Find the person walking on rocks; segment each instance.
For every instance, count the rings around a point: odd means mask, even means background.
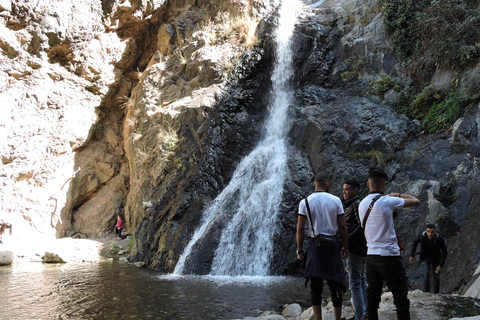
[[[322,302],[323,280],[326,280],[329,287],[334,308],[335,320],[341,320],[342,295],[346,290],[345,275],[341,257],[347,258],[349,254],[348,247],[348,233],[341,200],[328,192],[330,185],[329,176],[325,173],[320,173],[315,176],[315,192],[300,202],[299,206],[296,238],[297,244],[297,258],[302,261],[304,268],[304,277],[311,281],[311,301],[316,320],[322,320],[321,306]],[[305,225],[307,220],[309,223],[308,246],[305,253],[303,247],[305,236]],[[341,235],[343,246],[337,241],[337,232]]]
[[[343,204],[348,232],[348,243],[350,255],[347,260],[347,266],[349,278],[349,284],[353,301],[355,316],[350,320],[364,320],[366,312],[367,300],[366,290],[367,286],[365,274],[365,259],[367,252],[366,240],[364,234],[364,230],[361,225],[358,209],[360,201],[358,196],[360,185],[358,181],[354,180],[346,180],[343,185]]]
[[[121,240],[122,238],[122,232],[124,225],[124,221],[122,216],[121,215],[117,215],[117,221],[115,229],[117,236],[117,240]]]
[[[367,314],[369,320],[378,320],[378,309],[381,298],[383,283],[384,281],[392,292],[398,320],[410,320],[410,302],[408,298],[408,287],[406,274],[403,265],[397,238],[394,227],[393,210],[408,207],[418,206],[420,202],[415,196],[398,193],[392,193],[385,195],[386,184],[388,180],[387,174],[381,168],[370,168],[367,185],[371,193],[359,203],[359,213],[365,233],[367,244],[367,255],[366,259],[367,269]]]
[[[447,248],[443,236],[436,232],[436,228],[434,224],[427,224],[426,230],[419,235],[414,241],[411,249],[409,261],[410,265],[414,263],[414,258],[417,247],[419,243],[421,244],[420,255],[420,259],[423,263],[424,277],[424,292],[430,292],[430,270],[433,270],[434,293],[439,293],[440,285],[440,272],[442,267],[444,266],[447,255]]]

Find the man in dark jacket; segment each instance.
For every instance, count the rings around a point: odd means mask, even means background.
[[[358,195],[360,185],[358,181],[354,180],[346,180],[343,185],[343,195],[344,199],[343,204],[348,232],[348,243],[350,255],[347,259],[347,264],[349,279],[349,284],[352,296],[355,315],[353,319],[358,320],[364,320],[366,312],[367,300],[366,290],[367,286],[365,274],[365,259],[367,252],[366,240],[364,234],[364,230],[361,226],[358,210],[360,201]]]
[[[421,242],[420,256],[420,260],[423,261],[424,275],[424,292],[430,292],[430,269],[434,270],[434,293],[439,293],[440,281],[440,276],[439,276],[441,269],[444,265],[447,255],[447,249],[444,238],[436,232],[435,224],[427,224],[426,230],[416,238],[412,246],[409,260],[410,264],[414,264],[414,258],[417,246]]]

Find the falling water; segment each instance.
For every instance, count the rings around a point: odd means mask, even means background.
[[[265,137],[259,144],[248,156],[244,158],[236,169],[229,184],[205,211],[200,226],[196,231],[179,260],[173,274],[183,274],[186,262],[190,255],[195,244],[206,234],[217,220],[228,221],[220,238],[220,242],[215,254],[211,269],[211,275],[246,276],[268,276],[278,213],[282,199],[283,189],[287,168],[286,136],[289,128],[287,113],[293,94],[289,82],[293,74],[292,63],[291,38],[293,32],[298,4],[297,0],[283,0],[281,5],[278,26],[275,37],[276,45],[276,57],[272,79],[270,114],[265,124]]]

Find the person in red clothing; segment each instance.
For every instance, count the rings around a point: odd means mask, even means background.
[[[117,215],[117,221],[115,229],[116,235],[117,233],[117,238],[118,240],[122,239],[122,235],[121,234],[123,229],[124,223],[123,217],[121,215]]]

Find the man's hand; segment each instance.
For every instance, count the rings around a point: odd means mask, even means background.
[[[436,274],[439,274],[441,270],[441,267],[439,266],[438,265],[435,271]]]
[[[414,263],[414,257],[410,257],[409,259],[409,263],[412,264]]]
[[[346,249],[343,247],[342,246],[341,253],[343,259],[347,259],[349,256],[349,252],[348,248]]]
[[[303,260],[305,256],[305,252],[303,252],[299,254],[298,253],[297,258],[299,260]]]

